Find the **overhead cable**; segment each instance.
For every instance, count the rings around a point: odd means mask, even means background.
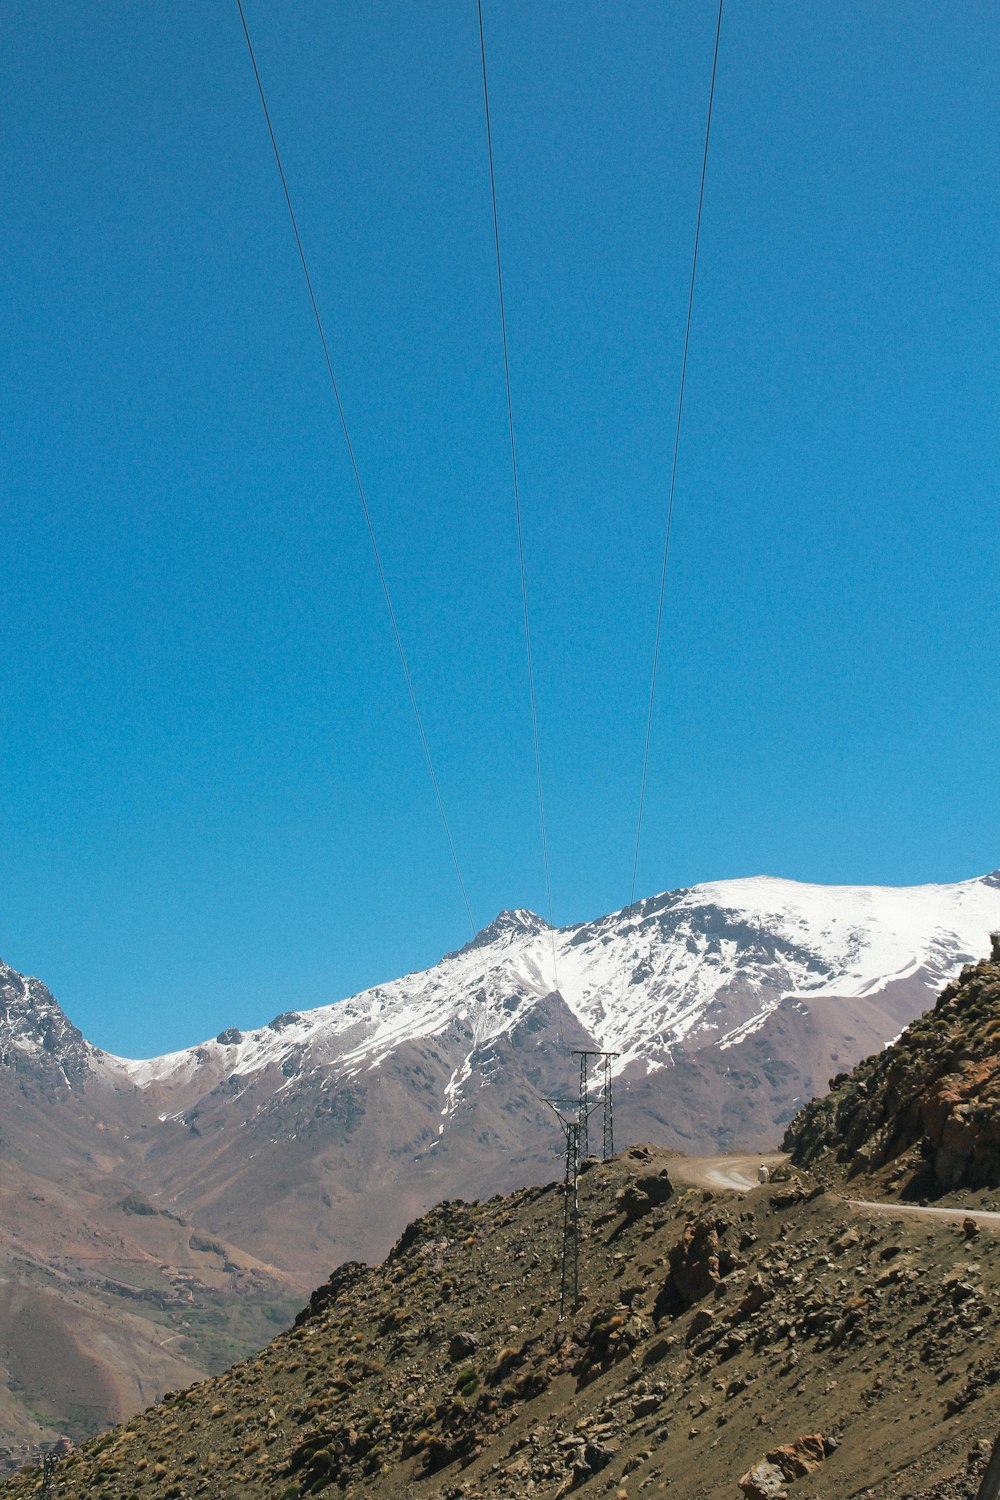
[[[525,567],[525,560],[515,437],[497,204],[482,5],[482,0],[477,0],[483,89],[493,223],[509,442],[512,476],[525,645],[539,817],[548,921],[551,934],[554,976],[558,987],[549,859],[542,778],[537,709]]]
[[[678,466],[686,376],[693,312],[699,245],[705,190],[713,108],[723,11],[723,0],[719,0],[697,209],[675,423],[667,509],[645,734],[639,804],[633,855],[630,897],[627,912],[634,906],[638,863],[647,781],[656,684],[662,633],[668,560]]]
[[[334,370],[331,356],[290,194],[241,0],[236,0],[237,5],[290,220],[334,398],[383,594],[413,713],[446,839],[473,935],[477,930],[422,720],[387,581]]]

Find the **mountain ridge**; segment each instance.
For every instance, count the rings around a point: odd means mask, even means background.
[[[985,900],[971,918],[964,947],[946,932],[938,944],[925,938],[930,914],[958,894],[1000,892],[1000,870],[963,881],[910,887],[842,885],[829,886],[766,875],[697,884],[650,896],[618,911],[561,928],[550,928],[543,918],[527,909],[504,909],[467,944],[443,955],[437,963],[320,1006],[282,1012],[253,1028],[226,1027],[216,1035],[150,1058],[127,1058],[98,1047],[93,1052],[128,1069],[150,1069],[155,1062],[167,1063],[229,1037],[259,1037],[265,1032],[281,1033],[297,1022],[332,1017],[339,1007],[350,1006],[354,1017],[366,1001],[374,1006],[412,981],[420,981],[445,965],[496,946],[514,947],[520,937],[540,950],[530,956],[538,965],[537,974],[523,976],[538,995],[561,992],[581,1022],[588,1026],[601,1018],[572,964],[559,963],[589,945],[607,946],[617,938],[618,978],[624,978],[626,990],[643,981],[649,956],[639,950],[655,919],[668,928],[670,914],[705,912],[708,942],[697,957],[711,961],[724,941],[760,944],[762,960],[786,961],[792,970],[801,965],[810,996],[825,992],[815,978],[827,974],[827,993],[864,994],[866,986],[902,977],[919,966],[908,957],[910,949],[924,945],[933,959],[929,972],[973,960],[984,944],[984,921],[1000,922],[1000,903]],[[803,928],[806,916],[827,917],[827,926],[814,930],[813,947],[795,941],[795,934],[766,928],[764,922],[790,916]],[[864,954],[864,932],[878,902],[897,908],[890,921],[877,911],[883,946],[872,954],[869,974],[858,961]],[[542,983],[546,963],[545,946],[553,937],[558,940],[556,970]],[[614,977],[616,964],[610,964],[600,978]],[[19,976],[44,989],[41,981]],[[629,962],[629,944],[637,949]]]

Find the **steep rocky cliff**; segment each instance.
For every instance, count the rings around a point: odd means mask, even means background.
[[[967,967],[942,992],[935,1006],[907,1028],[895,1044],[832,1081],[830,1092],[799,1111],[788,1129],[784,1143],[797,1165],[836,1164],[852,1174],[874,1173],[899,1190],[910,1193],[984,1189],[1000,1186],[1000,953],[988,960]]]

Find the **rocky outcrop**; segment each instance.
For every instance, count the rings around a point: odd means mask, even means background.
[[[667,1168],[658,1170],[642,1173],[629,1181],[616,1195],[616,1207],[631,1221],[642,1217],[668,1201],[674,1192]],[[630,1159],[639,1160],[649,1159],[648,1147],[634,1147],[628,1154]]]
[[[723,1218],[701,1218],[687,1225],[679,1241],[668,1252],[671,1283],[683,1304],[692,1305],[713,1293],[720,1283],[734,1268],[737,1262],[731,1247],[723,1243],[730,1225]]]
[[[62,1097],[82,1081],[90,1069],[90,1057],[94,1052],[81,1033],[68,1019],[46,987],[38,979],[23,976],[0,961],[0,1067],[10,1071],[20,1086],[54,1097]]]
[[[801,1110],[789,1126],[784,1143],[798,1166],[813,1165],[825,1159],[847,1167],[849,1173],[875,1172],[898,1162],[900,1175],[944,1191],[1000,1186],[1000,963],[992,960],[963,968],[960,977],[943,990],[934,1008],[915,1021],[892,1046],[831,1081],[830,1092]]]
[[[786,1495],[785,1484],[809,1473],[816,1469],[837,1445],[817,1432],[782,1445],[767,1453],[764,1459],[757,1463],[739,1480],[739,1487],[747,1500],[781,1500]]]

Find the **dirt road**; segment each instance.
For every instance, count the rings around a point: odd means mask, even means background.
[[[984,1211],[974,1207],[941,1207],[862,1200],[844,1198],[845,1203],[852,1207],[866,1212],[879,1214],[935,1216],[947,1222],[961,1223],[968,1218],[974,1219],[977,1224],[1000,1229],[1000,1212]]]
[[[758,1170],[762,1164],[770,1170],[788,1160],[784,1153],[772,1152],[763,1154],[735,1153],[704,1157],[678,1156],[670,1165],[671,1176],[683,1185],[706,1188],[714,1191],[723,1190],[744,1192],[759,1185]]]
[[[734,1153],[706,1157],[678,1156],[670,1165],[671,1176],[680,1184],[720,1191],[744,1192],[759,1186],[758,1169],[763,1163],[770,1171],[789,1160],[784,1153],[771,1152],[762,1154]],[[1000,1212],[951,1206],[947,1207],[854,1199],[845,1196],[844,1201],[851,1207],[865,1213],[931,1217],[950,1223],[960,1224],[967,1218],[973,1218],[978,1224],[993,1230],[1000,1230]]]

